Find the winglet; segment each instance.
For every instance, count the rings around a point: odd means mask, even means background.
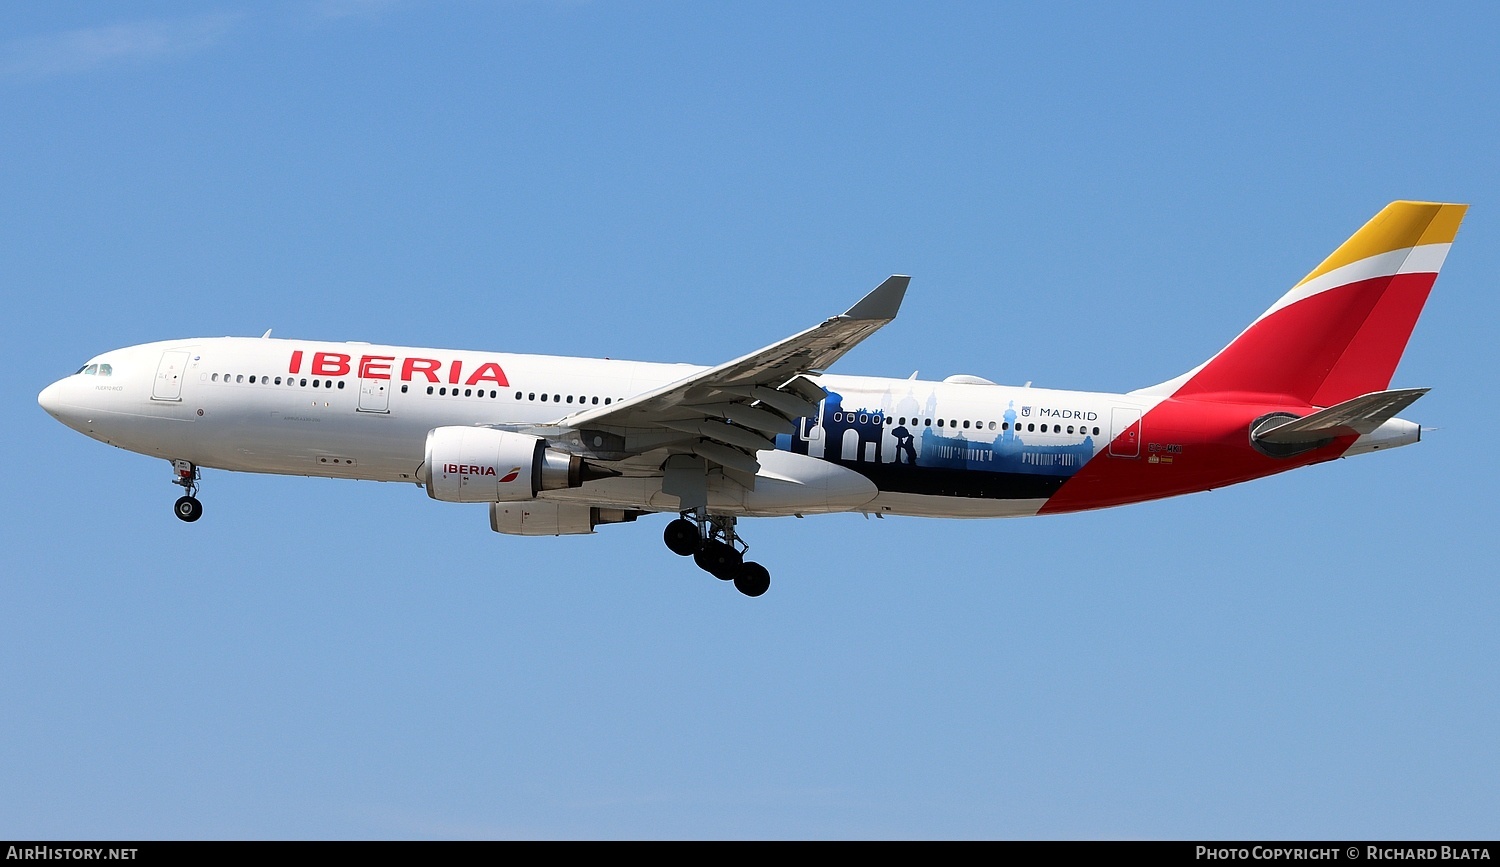
[[[895,318],[903,299],[911,278],[904,275],[892,275],[843,314],[844,318],[860,320],[876,320],[888,322]]]

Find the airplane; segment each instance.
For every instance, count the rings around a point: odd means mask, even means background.
[[[522,536],[583,534],[655,513],[675,514],[662,533],[667,547],[752,598],[768,591],[770,571],[750,559],[736,522],[741,518],[840,513],[965,518],[1030,516],[1098,509],[1213,489],[1339,458],[1416,443],[1422,426],[1396,417],[1427,388],[1389,389],[1392,376],[1468,206],[1398,200],[1388,205],[1213,357],[1171,380],[1121,394],[1006,386],[970,374],[929,381],[828,374],[836,360],[896,317],[910,278],[894,274],[840,315],[737,359],[711,366],[271,338],[200,338],[149,343],[102,353],[40,393],[39,405],[64,425],[110,445],[169,461],[183,494],[173,505],[178,519],[193,523],[204,511],[197,497],[202,469],[415,483],[436,501],[488,505],[492,531]]]

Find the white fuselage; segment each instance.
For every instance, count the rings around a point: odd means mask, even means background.
[[[417,483],[428,431],[445,426],[547,427],[580,410],[602,407],[682,379],[703,366],[263,338],[209,338],[144,344],[99,355],[83,370],[48,387],[39,400],[60,421],[94,438],[134,452],[223,470]],[[1002,454],[1007,430],[1030,451],[1010,456],[1026,471],[1043,471],[1024,462],[1049,461],[1065,476],[1106,448],[1129,421],[1138,419],[1162,398],[946,382],[825,375],[813,379],[831,394],[814,417],[800,419],[795,432],[778,438],[776,450],[759,453],[763,468],[754,495],[725,480],[711,491],[711,506],[731,514],[766,515],[845,510],[912,515],[978,517],[1036,514],[1047,495],[998,497],[948,492],[943,488],[904,491],[830,476],[824,483],[837,492],[818,508],[793,498],[778,506],[777,484],[806,484],[808,474],[842,473],[847,466],[891,464],[919,436],[925,452],[958,466],[979,467]],[[662,494],[658,465],[633,474],[627,460],[624,475],[542,495],[548,499],[657,511],[673,511],[676,499]]]

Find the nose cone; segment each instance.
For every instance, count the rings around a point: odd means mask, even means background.
[[[61,420],[63,408],[62,396],[64,389],[64,381],[58,381],[45,388],[38,396],[38,404],[52,416]]]
[[[38,396],[38,403],[46,412],[58,421],[72,429],[91,435],[88,421],[84,417],[86,409],[80,405],[76,384],[70,378],[55,382],[43,390]]]

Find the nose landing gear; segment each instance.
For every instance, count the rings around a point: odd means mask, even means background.
[[[185,489],[185,495],[177,499],[174,505],[174,513],[181,521],[192,523],[201,517],[203,509],[201,502],[196,498],[200,474],[197,466],[188,461],[174,459],[173,464],[175,476],[173,483]]]
[[[731,581],[742,594],[753,597],[763,595],[770,586],[770,573],[758,563],[743,560],[748,547],[735,533],[736,518],[732,516],[711,515],[701,508],[681,513],[681,517],[668,524],[664,532],[664,542],[670,550],[681,556],[692,556],[699,567],[720,580]]]

